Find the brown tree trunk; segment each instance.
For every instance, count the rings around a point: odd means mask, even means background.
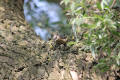
[[[58,45],[57,46],[55,41],[45,42],[40,40],[39,36],[36,36],[33,30],[26,23],[23,16],[23,0],[0,0],[0,80],[73,80],[70,75],[69,73],[70,71],[78,73],[79,77],[83,80],[89,79],[92,80],[108,80],[106,79],[112,80],[119,79],[120,74],[120,70],[118,67],[116,70],[107,72],[107,74],[103,75],[95,74],[94,70],[93,72],[94,67],[97,63],[92,57],[91,53],[85,53],[84,45],[82,43],[84,42],[81,42],[76,45],[70,46]]]

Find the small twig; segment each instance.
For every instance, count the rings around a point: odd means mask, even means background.
[[[10,32],[12,32],[12,27],[13,27],[15,23],[13,21],[10,26]]]
[[[115,6],[116,0],[113,0],[112,5],[111,4],[110,8],[113,8],[114,4]]]

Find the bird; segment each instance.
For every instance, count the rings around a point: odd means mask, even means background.
[[[57,4],[53,2],[49,2],[46,0],[24,0],[24,4],[23,7],[25,19],[30,26],[32,26],[34,31],[35,31],[36,35],[40,36],[41,38],[42,39],[46,41],[48,41],[51,36],[52,32],[58,31],[62,28],[61,25],[61,24],[64,25],[66,24],[66,19],[64,15],[61,7]]]

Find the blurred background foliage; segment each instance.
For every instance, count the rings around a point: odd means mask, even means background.
[[[59,5],[60,1],[58,0],[56,0],[54,3],[54,0],[53,1],[51,0],[24,0],[24,7],[23,5],[25,19],[30,25],[34,30],[37,35],[41,37],[42,40],[46,40],[47,42],[51,37],[52,39],[52,34],[55,34],[55,31],[57,34],[57,32],[61,34],[64,33],[68,32],[71,30],[67,31],[65,30],[68,30],[66,18],[62,9]]]
[[[83,36],[84,44],[88,46],[95,60],[99,55],[99,57],[104,56],[98,60],[100,62],[94,67],[96,67],[102,71],[103,72],[109,70],[112,65],[120,66],[120,16],[119,10],[120,12],[120,0],[62,0],[61,3],[61,4],[65,6],[66,16],[68,17],[69,23],[70,24],[72,25],[72,29],[75,37],[77,42],[78,40],[79,42],[79,34],[82,30],[84,32]]]

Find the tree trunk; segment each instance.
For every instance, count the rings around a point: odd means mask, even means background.
[[[81,80],[87,80],[85,79],[96,80],[108,80],[106,79],[112,80],[119,79],[120,69],[118,68],[115,70],[108,71],[107,74],[103,75],[104,74],[97,74],[97,76],[93,70],[95,65],[99,63],[93,59],[91,54],[89,52],[85,53],[84,45],[81,42],[76,45],[70,46],[58,45],[57,46],[55,41],[53,41],[45,42],[40,40],[39,36],[36,36],[33,30],[26,23],[24,19],[23,12],[23,0],[0,0],[0,80],[73,80],[70,75],[69,72],[73,72],[77,74],[78,73]]]

